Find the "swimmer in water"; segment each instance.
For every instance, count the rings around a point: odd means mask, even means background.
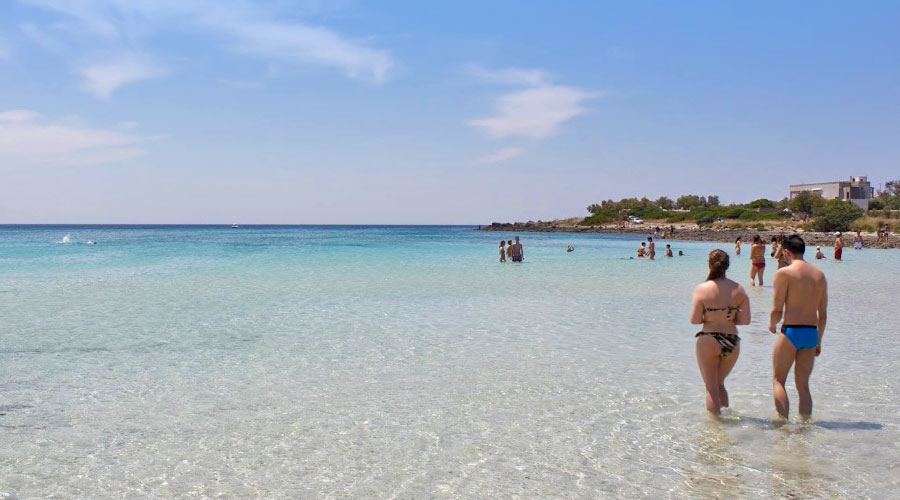
[[[666,244],[665,251],[665,257],[673,257],[673,252],[670,244]]]
[[[638,248],[637,251],[637,257],[639,258],[643,258],[645,254],[646,250],[645,245],[646,247],[646,243],[642,242]]]
[[[755,278],[759,278],[759,285],[763,287],[763,275],[766,263],[765,262],[765,245],[759,235],[754,235],[752,242],[750,252],[751,267],[750,270],[751,286],[755,286]]]

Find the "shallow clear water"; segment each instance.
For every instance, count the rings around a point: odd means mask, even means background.
[[[705,255],[716,243],[674,242],[687,256],[650,262],[630,260],[638,239],[604,235],[523,234],[525,264],[497,264],[496,240],[511,235],[454,227],[158,227],[6,227],[0,234],[0,497],[105,498],[468,498],[757,497],[890,498],[900,485],[900,378],[894,368],[900,355],[897,283],[900,251],[845,251],[844,263],[821,262],[832,286],[829,325],[813,377],[814,417],[810,423],[773,424],[769,359],[774,337],[765,331],[772,288],[750,289],[753,323],[742,329],[743,351],[729,382],[732,410],[720,423],[705,417],[703,387],[693,356],[695,328],[687,323],[690,291],[705,275]],[[733,260],[731,275],[746,283],[748,247]],[[72,244],[55,244],[68,233]]]

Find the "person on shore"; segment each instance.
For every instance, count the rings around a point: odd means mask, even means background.
[[[725,251],[717,249],[710,252],[708,261],[709,273],[706,281],[696,287],[693,294],[690,318],[691,324],[703,324],[702,330],[695,335],[697,339],[695,348],[697,360],[706,390],[706,409],[714,415],[720,415],[721,408],[729,406],[728,394],[724,384],[726,378],[734,366],[740,353],[740,337],[738,336],[737,325],[747,325],[750,321],[750,308],[749,299],[744,289],[738,283],[726,278],[725,274],[729,266],[729,257]]]
[[[740,236],[736,238],[735,243],[735,255],[739,257],[741,250],[741,238]]]
[[[500,240],[499,247],[499,260],[502,264],[506,262],[506,243],[504,240]]]
[[[522,262],[524,258],[524,253],[522,244],[520,242],[519,235],[514,237],[515,242],[513,243],[512,260],[514,262]]]
[[[815,257],[815,259],[819,260],[826,259],[825,255],[824,254],[821,250],[821,247],[817,247]]]
[[[861,250],[863,247],[863,239],[860,231],[856,231],[856,234],[853,241],[855,251],[856,250]]]
[[[806,244],[799,235],[792,235],[784,241],[784,248],[790,262],[789,266],[776,272],[774,279],[773,309],[770,315],[769,332],[776,333],[776,325],[783,319],[781,333],[776,340],[773,351],[773,395],[776,410],[783,419],[789,416],[789,402],[785,388],[786,378],[794,364],[795,385],[799,396],[799,414],[805,418],[811,416],[813,404],[809,387],[809,379],[813,368],[815,357],[819,356],[827,319],[827,283],[823,272],[803,259]]]
[[[649,260],[654,260],[655,258],[655,244],[652,237],[647,237],[648,243],[648,252]]]
[[[839,231],[836,235],[836,238],[834,246],[834,261],[841,261],[842,256],[843,244],[842,235]]]
[[[668,257],[673,257],[673,252],[670,244],[666,244],[665,251],[665,257],[670,258]]]
[[[751,266],[750,270],[751,286],[755,286],[755,280],[758,276],[759,285],[763,287],[763,275],[766,263],[765,262],[765,245],[759,235],[754,235],[751,246],[750,253]]]

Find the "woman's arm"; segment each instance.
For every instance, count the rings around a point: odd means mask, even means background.
[[[703,324],[703,306],[702,302],[699,298],[699,285],[695,290],[692,297],[692,301],[690,317],[690,324]]]

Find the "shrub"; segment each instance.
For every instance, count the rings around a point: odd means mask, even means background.
[[[759,231],[764,231],[766,228],[765,224],[761,223],[759,223],[756,225],[756,229]]]
[[[814,214],[816,217],[813,223],[813,227],[818,231],[828,232],[841,231],[848,231],[852,222],[862,217],[864,213],[862,209],[855,204],[835,199],[823,203],[817,207]]]
[[[765,208],[772,208],[776,205],[773,201],[763,198],[762,199],[758,199],[751,202],[747,204],[747,207],[752,209]]]
[[[824,201],[821,195],[808,191],[802,191],[789,201],[789,209],[796,213],[812,213],[817,209],[821,207]]]

